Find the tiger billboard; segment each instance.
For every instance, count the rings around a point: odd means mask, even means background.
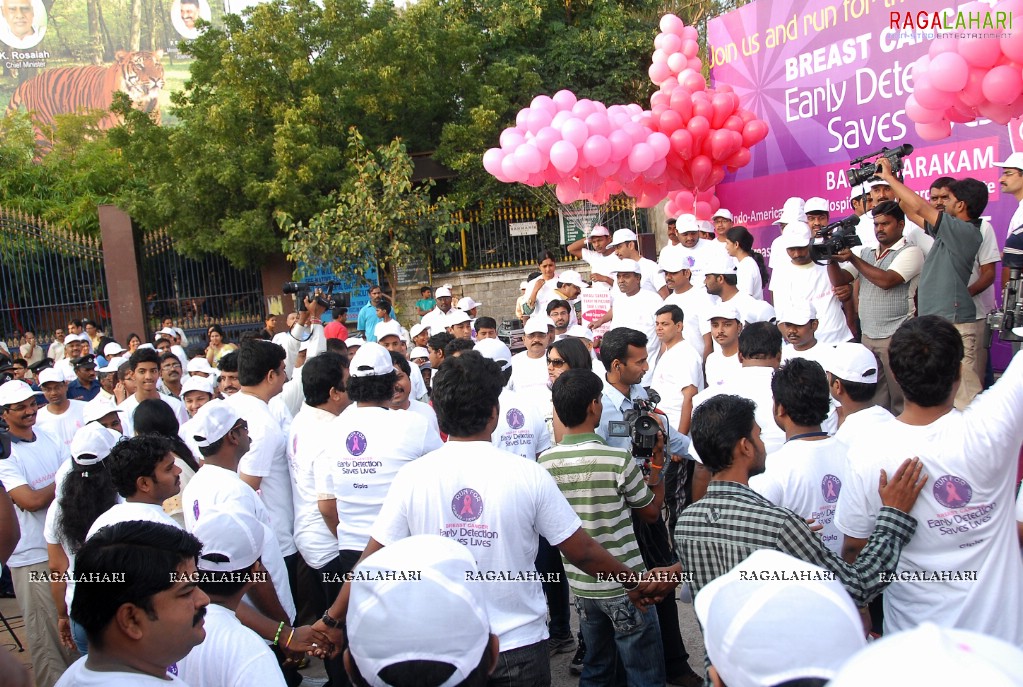
[[[151,114],[157,122],[169,122],[170,93],[183,88],[189,73],[189,58],[181,48],[200,34],[200,19],[217,26],[227,12],[238,13],[256,1],[241,0],[0,0],[0,107],[5,107],[5,117],[22,111],[30,114],[41,137],[57,115],[95,110],[109,110],[114,92],[125,92],[135,108]],[[102,128],[114,127],[119,121],[110,114],[99,122]]]

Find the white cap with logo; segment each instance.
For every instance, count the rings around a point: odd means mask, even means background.
[[[444,322],[446,327],[450,327],[459,324],[470,322],[472,321],[466,311],[456,308],[452,308],[447,315]]]
[[[111,401],[96,398],[88,402],[83,411],[83,421],[86,426],[96,421],[100,420],[111,413],[122,413],[123,411]]]
[[[529,318],[524,328],[524,335],[535,334],[546,334],[550,328],[554,328],[554,321],[545,315],[534,315]]]
[[[713,214],[711,219],[722,218],[729,221],[733,221],[733,216],[729,209],[721,208]]]
[[[812,302],[795,300],[796,301],[785,301],[778,305],[776,321],[779,323],[787,323],[799,326],[802,326],[817,318],[816,310]]]
[[[194,375],[187,378],[182,386],[181,397],[183,398],[187,393],[199,391],[207,393],[212,397],[215,395],[211,378]]]
[[[0,386],[0,407],[13,405],[27,400],[34,397],[36,392],[32,389],[30,385],[20,380],[11,380]]]
[[[39,373],[37,380],[40,387],[41,387],[48,383],[64,383],[65,379],[63,374],[54,368],[53,367],[45,369]]]
[[[466,296],[459,300],[456,307],[460,310],[468,312],[468,311],[483,305],[483,303],[477,302],[470,296]]]
[[[354,378],[361,378],[373,376],[382,376],[394,372],[394,365],[389,351],[377,342],[367,342],[359,348],[352,358],[349,366],[350,376]]]
[[[830,213],[829,203],[826,199],[819,197],[812,197],[807,199],[804,206],[804,211],[806,214],[815,213]]]
[[[195,565],[201,571],[226,573],[249,569],[262,554],[266,535],[264,526],[253,515],[239,509],[219,510],[204,514],[196,521],[192,534],[203,543],[202,551]]]
[[[198,447],[203,448],[209,447],[222,439],[238,422],[240,417],[232,405],[222,400],[215,399],[203,405],[189,423],[194,439]]]
[[[374,335],[378,342],[386,337],[393,336],[401,338],[401,325],[397,321],[392,319],[386,322],[377,322],[374,328]]]
[[[506,370],[511,364],[512,355],[508,346],[503,342],[495,338],[489,338],[478,341],[473,349],[485,357],[500,363],[502,367],[502,370]]]

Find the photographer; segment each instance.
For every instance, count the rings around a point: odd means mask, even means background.
[[[920,247],[908,245],[903,235],[905,224],[905,213],[895,201],[883,201],[873,209],[874,234],[880,246],[864,248],[858,257],[849,248],[838,252],[828,266],[828,272],[834,286],[842,286],[860,278],[859,314],[863,344],[877,355],[882,362],[874,402],[897,415],[901,413],[903,402],[901,390],[890,378],[888,352],[891,337],[901,324],[913,315],[913,299],[916,289],[916,283],[924,263],[924,256]]]
[[[970,178],[957,181],[949,189],[949,201],[943,213],[937,210],[905,185],[893,174],[890,160],[882,156],[878,161],[878,176],[890,185],[908,219],[923,225],[927,233],[936,239],[927,255],[921,273],[918,300],[919,316],[936,315],[953,323],[963,339],[962,382],[957,393],[955,407],[963,409],[981,390],[980,381],[974,370],[977,346],[976,309],[968,287],[974,262],[982,242],[979,217],[988,203],[988,190],[983,182]]]

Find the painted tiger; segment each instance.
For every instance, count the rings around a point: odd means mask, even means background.
[[[109,111],[114,91],[126,92],[136,109],[151,114],[156,122],[160,121],[158,98],[164,85],[164,70],[160,61],[164,52],[160,50],[154,52],[144,51],[132,52],[118,51],[113,64],[106,66],[59,67],[45,70],[21,83],[12,95],[6,111],[6,116],[11,116],[23,106],[33,117],[38,127],[53,125],[55,115],[93,110]],[[105,129],[121,123],[119,117],[111,113],[100,121],[99,126]],[[37,127],[37,138],[42,134]]]

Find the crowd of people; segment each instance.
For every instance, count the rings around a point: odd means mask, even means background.
[[[121,346],[89,322],[70,322],[45,352],[28,331],[19,350],[3,352],[0,449],[0,558],[12,576],[37,685],[297,685],[304,663],[323,660],[330,685],[550,685],[552,655],[575,653],[570,668],[583,686],[895,684],[920,683],[910,652],[943,667],[934,684],[961,675],[993,684],[1017,684],[1023,659],[1023,499],[1017,497],[1023,404],[1023,361],[1014,359],[995,382],[986,346],[997,264],[1019,269],[1023,228],[1023,153],[1001,163],[1001,191],[1020,200],[1002,256],[984,215],[988,188],[975,179],[936,178],[926,199],[905,187],[882,158],[879,176],[850,192],[860,245],[817,257],[815,235],[833,219],[823,198],[789,198],[780,215],[781,234],[763,260],[751,233],[722,208],[709,223],[684,215],[667,221],[668,242],[655,261],[644,256],[633,230],[596,227],[566,249],[591,267],[587,281],[543,251],[517,299],[524,349],[514,355],[483,304],[447,285],[423,288],[407,330],[384,291],[374,286],[350,333],[340,308],[325,327],[323,301],[308,297],[278,331],[277,317],[235,345],[215,324],[198,345],[168,319],[150,343],[133,334]],[[679,599],[692,599],[703,634],[707,664],[692,666],[679,624]],[[596,319],[581,307],[587,290],[610,291],[612,308]]]

